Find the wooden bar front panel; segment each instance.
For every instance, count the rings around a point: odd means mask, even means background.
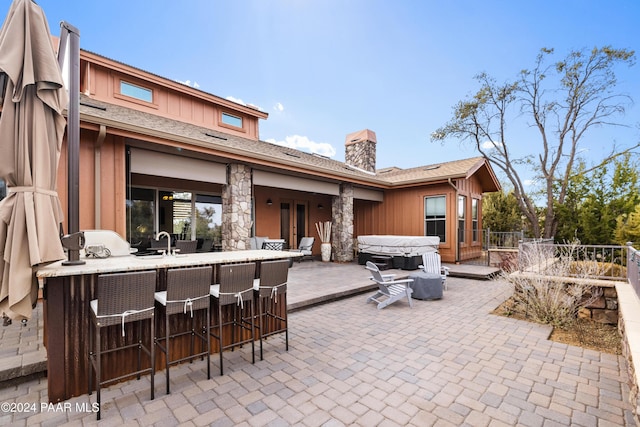
[[[48,357],[48,394],[50,402],[58,402],[88,393],[89,358],[89,330],[93,327],[90,316],[89,302],[94,298],[97,275],[89,275],[49,278],[45,280],[45,339]],[[118,377],[136,369],[137,363],[137,349],[129,349],[103,355],[102,374],[104,379]],[[121,325],[115,325],[102,329],[102,348],[111,348],[122,342]],[[171,360],[188,356],[190,349],[190,336],[182,336],[171,341]],[[177,315],[169,319],[172,332],[189,329],[190,317]],[[165,323],[160,309],[156,308],[155,324],[156,336],[164,336]],[[125,340],[132,342],[137,337],[139,325],[135,322],[127,324]],[[156,371],[163,371],[165,362],[164,354],[156,349]],[[159,269],[158,274],[157,290],[165,290],[164,269]],[[285,295],[279,295],[278,304],[280,315],[286,317]],[[142,322],[143,331],[142,338],[145,343],[150,343],[148,323]],[[211,325],[217,325],[217,305],[211,303]],[[204,324],[204,311],[193,314],[196,325]],[[225,343],[231,343],[231,327],[223,329]],[[211,339],[211,353],[218,353],[217,340]],[[223,309],[223,315],[229,315],[234,306],[228,306]],[[213,373],[217,372],[217,360],[212,357]],[[143,354],[142,367],[148,367],[148,358]],[[271,323],[266,326],[268,331],[277,325]],[[213,282],[218,272],[215,264]],[[244,309],[248,316],[248,303]],[[196,351],[200,344],[196,340]]]

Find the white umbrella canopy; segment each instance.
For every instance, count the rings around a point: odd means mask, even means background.
[[[0,310],[13,319],[29,319],[37,296],[37,282],[33,271],[37,266],[66,258],[59,238],[59,226],[64,216],[56,190],[57,169],[66,121],[61,112],[69,103],[52,43],[46,18],[41,8],[31,0],[14,0],[0,32],[0,71],[2,111],[0,118],[0,176],[6,183],[8,194],[0,203]]]

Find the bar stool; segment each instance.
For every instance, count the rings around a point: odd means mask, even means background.
[[[99,275],[96,292],[97,298],[90,302],[91,319],[94,327],[89,330],[89,353],[90,371],[88,376],[89,395],[92,391],[92,378],[91,367],[95,370],[96,380],[96,390],[98,407],[97,420],[101,418],[101,386],[134,375],[139,379],[141,374],[151,373],[151,400],[154,399],[155,358],[153,341],[154,337],[154,295],[156,283],[156,271],[142,271]],[[137,367],[136,371],[103,381],[101,369],[101,359],[103,354],[122,350],[134,347],[138,347]],[[102,349],[101,332],[102,328],[113,325],[121,325],[121,335],[120,346],[107,349]],[[137,341],[129,344],[125,343],[125,323],[139,322]],[[148,348],[142,341],[142,320],[149,320],[150,340]],[[142,350],[150,357],[150,368],[141,369],[141,354]]]
[[[220,375],[223,375],[223,350],[251,342],[252,352],[252,363],[255,363],[254,322],[253,289],[253,283],[255,276],[256,263],[241,263],[230,265],[224,265],[220,267],[218,284],[211,285],[210,292],[213,302],[217,304],[218,324],[211,327],[210,334],[218,340],[220,357]],[[231,344],[224,345],[223,332],[223,326],[232,325]],[[225,306],[232,306],[231,320],[224,320],[222,308]],[[244,333],[242,331],[249,331],[249,338],[236,339],[236,332]],[[248,317],[243,315],[244,305],[248,305],[250,313]]]
[[[212,266],[204,267],[182,268],[168,269],[167,274],[166,291],[155,292],[155,300],[161,308],[160,312],[164,314],[165,326],[165,337],[156,337],[155,343],[165,356],[166,393],[170,394],[170,385],[169,366],[199,357],[206,356],[207,362],[207,379],[210,379],[210,337],[209,333],[210,311],[210,303],[209,299],[212,274]],[[171,359],[171,347],[170,339],[190,335],[190,352],[188,356],[175,359]],[[170,316],[180,314],[190,316],[190,329],[170,334]],[[201,325],[201,329],[198,333],[194,327],[194,311],[206,310],[206,316],[205,325]],[[195,337],[201,339],[201,352],[195,353]]]
[[[198,241],[196,240],[176,240],[175,244],[176,250],[178,250],[180,254],[186,254],[195,253],[197,248],[197,245]]]
[[[288,326],[286,310],[287,306],[286,296],[288,276],[288,271],[290,262],[287,258],[282,260],[266,261],[262,262],[260,268],[260,278],[254,282],[254,292],[257,297],[258,311],[258,325],[260,345],[260,360],[263,360],[263,339],[271,335],[278,333],[285,332],[286,351],[288,351]],[[278,299],[279,294],[284,296],[279,308]],[[272,318],[274,322],[267,322]]]

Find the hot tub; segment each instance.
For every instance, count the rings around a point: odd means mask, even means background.
[[[422,261],[422,254],[429,252],[437,252],[439,245],[439,237],[435,236],[409,236],[387,235],[365,235],[363,236],[358,236],[358,260],[359,264],[364,265],[367,261],[371,261],[374,256],[387,256],[392,258],[393,268],[398,268],[408,270],[416,270]]]

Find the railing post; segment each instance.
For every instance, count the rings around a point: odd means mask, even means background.
[[[490,245],[489,247],[490,239],[490,228],[487,228],[486,231],[485,237],[485,241],[487,256],[487,266],[490,266]]]
[[[639,299],[640,297],[640,252],[636,251],[633,247],[633,242],[626,242],[627,254],[627,279],[628,283],[632,286]]]

